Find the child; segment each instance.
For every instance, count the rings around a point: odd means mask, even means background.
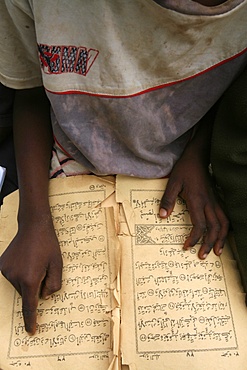
[[[0,266],[2,273],[22,295],[24,320],[26,329],[31,334],[35,332],[37,306],[39,295],[45,298],[61,287],[62,260],[50,213],[48,198],[48,185],[51,149],[54,135],[56,144],[50,172],[50,177],[71,175],[79,173],[110,174],[122,174],[150,178],[157,178],[170,175],[168,186],[161,201],[160,217],[168,217],[172,211],[177,196],[181,195],[187,202],[193,225],[191,233],[183,248],[191,247],[203,236],[204,240],[199,251],[199,258],[205,258],[212,248],[217,255],[221,254],[228,228],[228,221],[215,197],[208,171],[211,128],[214,115],[214,104],[246,64],[247,58],[245,39],[246,31],[247,0],[213,1],[192,1],[115,0],[61,1],[56,3],[46,0],[5,1],[0,3],[1,33],[0,77],[3,83],[18,90],[16,94],[14,128],[20,195],[20,202],[18,218],[19,226],[18,233],[1,258]]]

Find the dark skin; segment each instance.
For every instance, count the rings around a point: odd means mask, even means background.
[[[213,183],[208,171],[210,152],[210,142],[212,126],[216,107],[206,114],[198,124],[197,130],[193,138],[187,146],[183,154],[172,170],[169,181],[160,205],[160,217],[168,217],[173,210],[177,196],[181,196],[186,202],[189,210],[193,228],[189,237],[185,242],[184,249],[188,249],[196,244],[203,236],[203,240],[198,255],[200,259],[205,259],[212,249],[217,256],[221,255],[228,230],[229,223],[215,195]]]
[[[18,217],[18,232],[0,259],[0,268],[2,273],[22,296],[23,314],[26,331],[32,335],[36,332],[36,314],[39,297],[45,298],[60,289],[62,273],[62,259],[58,241],[54,229],[49,205],[48,194],[50,156],[53,138],[50,120],[49,102],[42,87],[33,89],[18,91],[16,95],[14,111],[14,128],[15,146],[20,194],[20,201]],[[224,243],[228,230],[228,221],[215,196],[207,168],[209,163],[209,147],[213,118],[212,111],[198,123],[198,129],[171,173],[160,207],[160,217],[165,218],[169,216],[173,209],[177,196],[181,196],[187,203],[193,226],[192,231],[184,246],[185,250],[195,245],[203,235],[204,239],[199,251],[199,258],[204,259],[212,249],[219,256],[222,252]],[[195,1],[206,6],[215,6],[225,2],[217,0]],[[156,1],[162,4],[162,0]]]
[[[22,296],[24,321],[26,331],[31,334],[35,334],[36,324],[36,310],[39,297],[45,298],[61,288],[62,261],[60,249],[52,222],[48,199],[48,183],[51,147],[53,140],[50,119],[49,103],[42,87],[36,89],[17,91],[14,112],[14,132],[16,156],[20,194],[20,201],[18,217],[18,233],[0,259],[0,268],[2,273],[12,284]]]

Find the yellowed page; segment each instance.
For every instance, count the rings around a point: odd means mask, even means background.
[[[122,237],[120,236],[122,248],[121,273],[121,309],[121,339],[122,363],[129,365],[130,370],[178,370],[247,369],[247,310],[235,262],[232,258],[228,245],[226,246],[222,257],[216,257],[212,252],[204,262],[197,258],[198,246],[186,252],[181,247],[191,228],[189,216],[184,202],[178,199],[173,213],[168,220],[161,220],[158,216],[159,203],[166,185],[166,180],[150,180],[134,179],[121,176],[117,178],[116,191],[117,201],[123,204],[123,214],[126,218],[128,227],[123,227]]]
[[[54,224],[61,248],[64,264],[63,273],[62,290],[54,294],[46,301],[41,300],[38,308],[37,333],[33,336],[27,335],[24,328],[21,310],[21,298],[4,278],[0,276],[0,369],[5,370],[14,368],[41,370],[67,369],[98,370],[117,369],[118,364],[119,324],[119,297],[117,277],[119,272],[118,242],[115,233],[115,222],[113,208],[101,208],[102,202],[110,206],[114,190],[114,179],[110,177],[106,178],[98,178],[94,176],[78,176],[64,179],[55,179],[50,182],[50,201]],[[18,192],[7,197],[1,213],[1,251],[5,249],[16,232],[16,215],[18,203]]]

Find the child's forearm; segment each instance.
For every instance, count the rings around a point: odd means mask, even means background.
[[[52,131],[50,121],[50,111],[49,102],[42,87],[33,89],[18,91],[17,90],[14,109],[14,136],[16,157],[20,195],[19,222],[27,218],[33,220],[33,218],[49,215],[48,189],[49,171],[52,142]]]
[[[195,132],[191,140],[188,144],[184,151],[183,156],[191,156],[193,160],[197,159],[202,162],[203,165],[207,166],[210,162],[210,152],[211,142],[212,130],[216,112],[217,106],[216,104],[198,123],[195,129]]]

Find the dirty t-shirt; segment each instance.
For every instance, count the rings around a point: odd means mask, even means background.
[[[188,0],[182,2],[166,0],[100,0],[81,1],[19,0],[6,1],[0,3],[0,48],[5,51],[0,55],[0,80],[8,86],[21,89],[44,85],[51,104],[53,129],[57,144],[70,156],[83,165],[84,171],[99,174],[124,174],[142,177],[161,177],[169,174],[191,136],[192,129],[218,99],[247,63],[246,36],[247,0],[232,0],[211,9]]]

